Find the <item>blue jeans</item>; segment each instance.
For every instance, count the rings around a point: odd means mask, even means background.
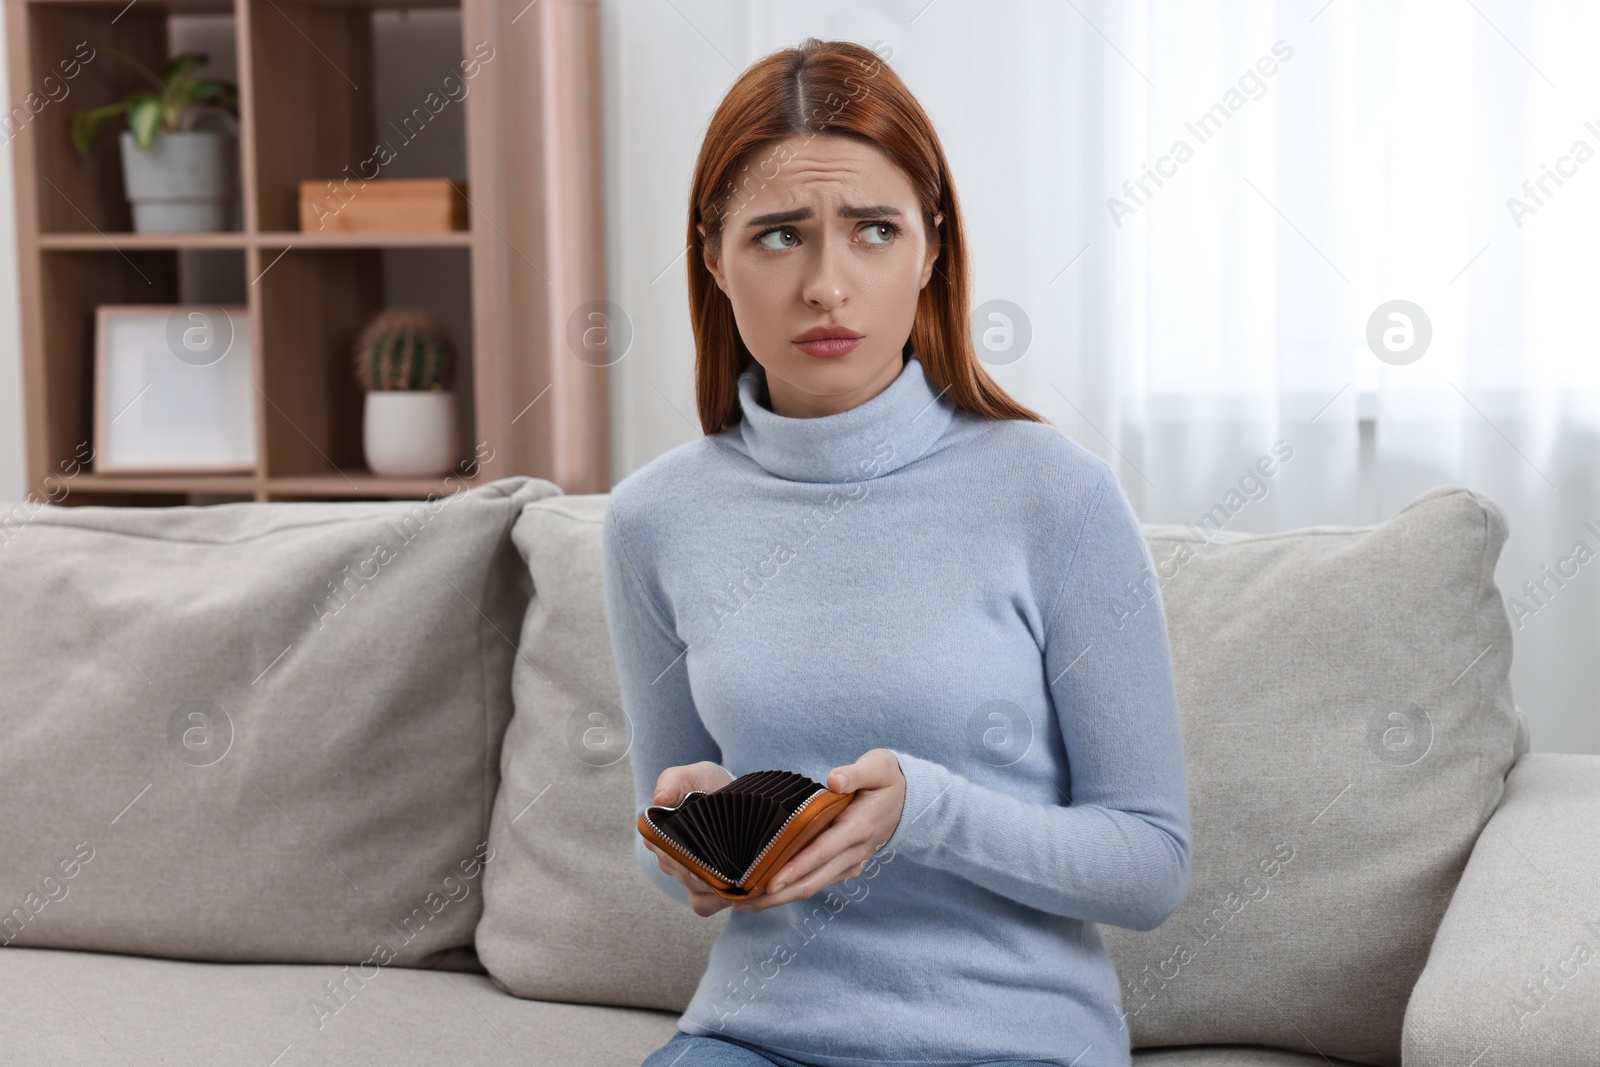
[[[665,1045],[650,1054],[640,1067],[771,1067],[814,1067],[733,1038],[691,1035],[679,1030]],[[997,1060],[983,1062],[982,1067],[1055,1067],[1038,1061]]]

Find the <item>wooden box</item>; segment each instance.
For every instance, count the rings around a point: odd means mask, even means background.
[[[466,182],[447,179],[341,179],[337,180],[305,180],[300,183],[300,227],[303,232],[416,233],[467,230]]]

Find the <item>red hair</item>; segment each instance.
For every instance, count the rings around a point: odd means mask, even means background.
[[[731,87],[712,118],[696,164],[690,199],[688,277],[691,318],[696,347],[697,404],[704,433],[724,432],[742,419],[737,392],[738,376],[755,361],[739,336],[731,303],[705,265],[705,253],[720,251],[723,222],[738,186],[760,188],[775,171],[770,152],[780,140],[797,135],[841,135],[861,138],[883,150],[906,173],[918,197],[926,229],[941,235],[941,247],[931,279],[920,291],[907,351],[914,349],[930,381],[958,405],[984,418],[1049,421],[1015,401],[990,377],[974,351],[970,329],[969,265],[959,204],[943,149],[924,110],[895,73],[871,50],[849,41],[821,41],[814,37],[758,60]],[[750,164],[767,147],[767,157]]]

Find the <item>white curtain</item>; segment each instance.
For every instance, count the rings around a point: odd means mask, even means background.
[[[1192,523],[1223,503],[1229,530],[1380,522],[1428,487],[1455,483],[1486,492],[1507,510],[1512,534],[1496,573],[1514,616],[1514,687],[1537,751],[1600,751],[1600,565],[1576,547],[1600,554],[1600,265],[1600,79],[1587,51],[1600,36],[1600,4],[1437,0],[1190,3],[1186,0],[908,0],[904,2],[644,0],[605,7],[609,194],[613,296],[634,318],[636,348],[616,367],[617,477],[697,433],[682,251],[688,182],[708,117],[731,82],[755,58],[811,35],[877,44],[933,117],[956,175],[976,267],[975,304],[1006,300],[1027,318],[1029,350],[993,353],[992,373],[1011,392],[1113,464],[1143,520]],[[1395,300],[1405,318],[1378,315],[1379,357],[1369,345],[1369,320]],[[1247,477],[1262,456],[1272,477]]]

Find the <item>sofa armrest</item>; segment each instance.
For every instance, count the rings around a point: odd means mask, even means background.
[[[1428,959],[1408,1002],[1401,1036],[1404,1067],[1455,1067],[1475,1063],[1485,1067],[1538,1067],[1600,1063],[1600,813],[1600,755],[1529,753],[1519,758],[1507,776],[1503,798],[1480,834],[1433,942]]]

